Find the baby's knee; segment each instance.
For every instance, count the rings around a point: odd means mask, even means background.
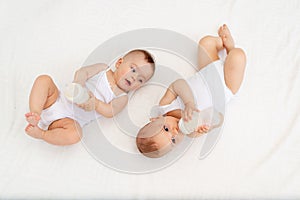
[[[208,47],[215,43],[215,37],[207,35],[208,36],[205,36],[199,40],[198,45],[204,47]]]
[[[74,123],[70,123],[67,128],[69,131],[66,138],[67,143],[71,145],[72,144],[78,143],[81,140],[82,136],[82,130],[78,123],[74,121],[72,122]]]
[[[79,142],[80,142],[81,138],[79,135],[75,135],[71,137],[70,137],[68,141],[68,142],[70,145],[75,144]]]
[[[38,82],[47,82],[52,81],[52,78],[48,75],[39,75],[36,79],[35,81]]]
[[[239,48],[235,48],[233,49],[229,52],[229,53],[233,55],[235,58],[246,61],[246,55],[243,49]]]
[[[199,46],[206,46],[210,41],[210,36],[206,36],[202,38],[201,38],[198,43]]]
[[[71,129],[66,136],[65,139],[66,144],[69,145],[75,144],[79,142],[80,142],[81,138],[82,138],[82,134],[81,131],[75,129]]]

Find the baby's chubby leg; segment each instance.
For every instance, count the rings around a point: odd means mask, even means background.
[[[220,37],[210,36],[206,36],[201,39],[200,40],[198,44],[198,70],[200,70],[204,67],[213,62],[217,60],[219,60],[218,52],[224,48],[222,39]]]
[[[234,42],[233,38],[227,26],[223,25],[224,26],[221,26],[218,32],[220,37],[222,38],[223,44],[227,52],[227,56],[225,60],[224,67],[224,72],[225,82],[228,88],[235,94],[239,89],[243,80],[246,63],[246,56],[243,50],[239,48],[236,48]]]
[[[199,70],[206,66],[212,62],[219,60],[218,53],[221,50],[225,48],[227,53],[227,56],[224,65],[224,72],[225,82],[228,88],[235,94],[238,90],[242,82],[244,76],[244,72],[246,64],[246,56],[243,50],[239,48],[235,48],[234,40],[226,24],[224,24],[219,28],[218,33],[219,37],[210,36],[206,36],[202,38],[199,42],[198,51],[198,68]]]
[[[25,115],[26,119],[29,123],[25,129],[26,133],[31,136],[35,138],[44,140],[50,144],[59,145],[70,145],[78,142],[81,138],[82,134],[82,130],[79,124],[74,120],[67,118],[60,119],[53,122],[48,128],[48,130],[43,130],[37,126],[40,119],[40,115],[43,110],[49,107],[56,102],[59,95],[58,89],[50,76],[46,75],[42,75],[37,77],[33,85],[30,95],[29,102],[30,112]]]
[[[55,121],[49,126],[48,130],[43,130],[38,127],[39,126],[34,126],[29,124],[26,128],[26,132],[31,136],[38,139],[41,139],[51,144],[56,145],[71,145],[76,143],[80,141],[82,136],[82,129],[78,123],[74,120],[69,118],[64,118]]]
[[[51,144],[58,145],[69,145],[74,144],[80,141],[82,136],[82,129],[77,121],[74,120],[69,118],[64,118],[55,121],[49,126],[48,130],[44,132],[43,137],[42,139],[47,142]]]
[[[59,93],[58,89],[50,76],[46,75],[41,75],[36,78],[36,79],[34,83],[30,94],[29,101],[30,112],[33,113],[37,113],[35,114],[40,115],[43,109],[45,109],[51,106],[57,100]]]
[[[31,90],[30,96],[29,99],[29,104],[30,112],[25,114],[25,117],[28,123],[29,123],[25,130],[28,133],[29,130],[31,130],[30,132],[36,132],[34,131],[40,119],[40,115],[43,109],[45,109],[51,106],[57,100],[59,92],[58,89],[49,75],[41,75],[36,78],[36,79]],[[30,136],[32,136],[37,138],[39,134],[38,135],[34,134]]]
[[[29,104],[30,112],[25,114],[26,119],[28,123],[34,126],[37,125],[37,124],[40,119],[40,115],[43,109],[50,107],[56,100],[59,94],[58,89],[54,83],[51,77],[47,75],[41,75],[36,78],[36,79],[31,90],[31,91],[29,99]]]

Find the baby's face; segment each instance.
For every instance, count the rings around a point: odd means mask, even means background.
[[[127,92],[137,89],[140,87],[150,79],[154,72],[154,69],[152,65],[146,61],[144,57],[145,57],[144,54],[136,52],[131,55],[130,55],[123,59],[119,59],[119,60],[116,64],[115,79],[119,87],[123,90]]]
[[[149,132],[149,134],[153,134],[148,136],[153,136],[153,141],[158,145],[158,149],[162,150],[163,151],[167,151],[171,148],[177,144],[181,142],[184,136],[182,133],[178,131],[178,119],[170,116],[163,117],[161,115],[160,117],[152,119],[152,121],[145,127],[145,131]]]

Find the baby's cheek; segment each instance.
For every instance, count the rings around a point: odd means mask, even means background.
[[[135,84],[133,87],[134,90],[136,90],[140,88],[142,86],[139,84]]]
[[[128,73],[120,71],[119,70],[118,77],[118,81],[122,81],[121,80],[126,78],[126,74]]]
[[[122,69],[124,70],[121,70],[120,75],[123,77],[128,75],[130,71],[131,70],[126,69]]]
[[[128,77],[129,76],[129,72],[131,71],[123,71],[122,74],[123,79],[124,77]]]

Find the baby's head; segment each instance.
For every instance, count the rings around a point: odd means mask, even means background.
[[[153,76],[155,69],[155,63],[153,58],[150,53],[144,50],[137,49],[129,52],[117,61],[115,65],[116,69],[114,72],[114,76],[117,83],[120,88],[126,92],[128,92],[139,88]]]
[[[181,142],[184,136],[178,129],[178,125],[179,119],[169,116],[161,116],[150,120],[152,121],[141,128],[137,136],[136,141],[137,146],[140,152],[147,157],[156,158],[160,157],[164,155],[170,151],[176,145]]]

